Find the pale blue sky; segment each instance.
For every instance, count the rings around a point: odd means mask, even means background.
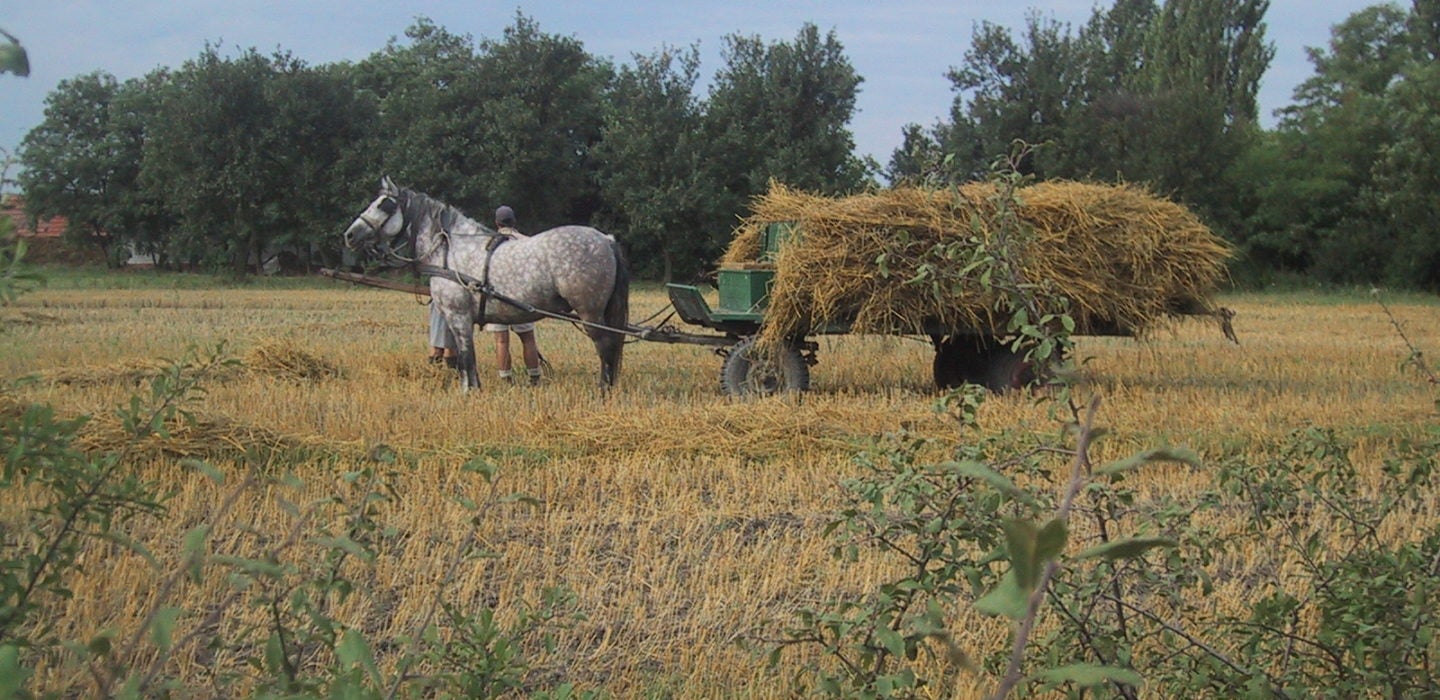
[[[688,2],[684,0],[447,0],[423,3],[365,0],[229,0],[223,3],[182,0],[7,0],[0,4],[0,26],[21,39],[33,65],[29,79],[0,74],[0,146],[12,154],[25,134],[43,118],[44,99],[62,79],[102,69],[122,80],[142,75],[159,66],[177,66],[200,53],[207,41],[220,45],[227,55],[251,46],[265,54],[282,47],[311,65],[363,58],[381,48],[422,14],[453,33],[497,40],[519,11],[535,20],[542,32],[578,38],[589,53],[627,63],[633,54],[649,54],[662,46],[700,45],[702,85],[720,68],[722,37],[736,32],[772,41],[793,39],[804,22],[814,23],[823,33],[833,29],[863,81],[852,129],[859,152],[873,156],[883,165],[900,142],[902,127],[909,122],[928,126],[947,116],[953,96],[945,71],[961,63],[976,23],[987,20],[1019,31],[1028,10],[1078,27],[1101,0],[840,0]],[[1272,125],[1271,111],[1288,104],[1295,86],[1313,73],[1303,48],[1328,45],[1330,27],[1356,11],[1377,3],[1364,0],[1273,0],[1266,22],[1277,53],[1261,90],[1262,120]]]

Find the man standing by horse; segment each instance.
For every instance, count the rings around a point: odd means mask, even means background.
[[[513,331],[521,339],[522,349],[522,357],[525,364],[530,384],[539,384],[542,375],[540,354],[535,334],[535,322],[515,324],[485,323],[484,330],[494,334],[499,379],[507,382],[512,381],[513,376],[509,334]],[[497,246],[507,241],[528,238],[518,228],[515,213],[511,207],[502,205],[495,212],[495,226],[501,236],[497,237],[492,245]]]
[[[620,371],[628,323],[630,280],[628,260],[615,238],[590,226],[564,225],[528,237],[493,246],[501,234],[465,216],[462,211],[417,191],[397,186],[388,176],[383,178],[378,194],[342,234],[346,248],[363,253],[391,267],[404,267],[429,278],[431,296],[456,340],[457,369],[462,391],[479,388],[473,327],[480,322],[527,323],[551,316],[573,320],[593,341],[600,364],[599,380],[602,390],[614,386]]]

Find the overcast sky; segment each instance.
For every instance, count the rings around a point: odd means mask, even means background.
[[[229,0],[221,3],[184,0],[5,0],[0,3],[0,27],[19,37],[28,52],[33,72],[26,79],[0,74],[0,147],[13,154],[25,134],[43,119],[44,99],[63,79],[103,69],[123,81],[162,66],[175,67],[199,55],[208,40],[230,57],[250,47],[267,54],[280,47],[312,65],[361,59],[382,48],[421,15],[456,34],[498,39],[519,12],[535,20],[542,32],[578,38],[589,53],[627,64],[633,54],[649,54],[663,46],[700,45],[702,85],[720,68],[722,37],[737,33],[770,41],[791,41],[805,22],[835,33],[863,82],[852,127],[858,150],[885,164],[900,143],[902,127],[910,122],[928,126],[947,116],[953,97],[945,72],[962,62],[975,26],[985,20],[1019,31],[1029,10],[1079,28],[1100,0],[722,0],[715,2],[636,0],[448,0],[424,3],[365,0]],[[1294,87],[1313,73],[1304,47],[1327,47],[1331,27],[1356,11],[1377,3],[1363,0],[1272,0],[1266,20],[1277,53],[1261,89],[1262,123],[1273,125],[1272,111],[1289,103]]]

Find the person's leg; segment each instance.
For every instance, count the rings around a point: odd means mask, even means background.
[[[499,375],[502,380],[509,380],[512,376],[510,347],[509,346],[509,330],[500,330],[493,333],[495,339],[496,357]]]
[[[447,357],[453,357],[455,344],[453,336],[437,306],[431,304],[430,309],[428,338],[430,347],[429,362],[438,363]]]
[[[517,332],[522,344],[522,355],[531,384],[539,382],[541,375],[540,355],[533,327],[527,330]]]

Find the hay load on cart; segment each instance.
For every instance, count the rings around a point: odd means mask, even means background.
[[[1076,334],[1146,337],[1184,317],[1209,317],[1229,335],[1229,312],[1215,305],[1213,295],[1225,278],[1233,249],[1186,208],[1137,186],[1045,181],[1021,188],[1008,198],[989,182],[944,189],[905,187],[840,198],[817,196],[776,184],[755,200],[718,267],[722,317],[726,311],[747,311],[761,321],[736,349],[750,355],[747,368],[767,375],[768,386],[791,388],[809,378],[796,376],[809,335],[841,332],[927,335],[936,344],[935,379],[942,387],[970,381],[1001,390],[1024,383],[1030,376],[1022,356],[1004,343],[1005,307],[998,298],[1006,284],[1028,286],[1042,304],[1068,299],[1068,309],[1046,308],[1043,312],[1067,312],[1076,322]],[[986,255],[1001,255],[1010,263],[1010,280],[980,279],[995,266],[973,262]],[[701,308],[697,322],[711,327],[716,312]],[[762,353],[779,359],[762,362]]]

